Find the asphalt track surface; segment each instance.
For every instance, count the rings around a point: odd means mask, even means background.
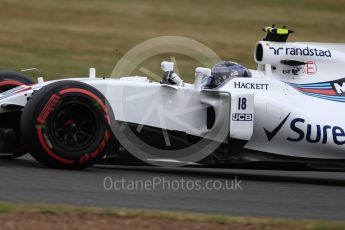
[[[254,216],[264,216],[303,219],[314,219],[345,220],[345,172],[287,171],[269,170],[219,169],[165,169],[149,167],[98,166],[82,171],[72,171],[48,169],[37,163],[28,156],[17,160],[0,160],[0,202],[66,204],[82,206],[111,207],[122,207],[148,209],[200,212],[206,213]],[[216,190],[190,189],[192,185],[182,188],[180,178],[193,183],[199,183],[204,186],[208,180],[216,181],[229,188]],[[128,186],[135,181],[154,181],[158,183],[162,179],[171,183],[170,188],[162,182],[160,186],[148,186],[145,191],[140,183],[134,191]],[[124,190],[120,181],[115,189],[105,190],[104,183],[106,176],[115,180],[124,181]],[[230,182],[235,178],[242,181],[235,191]],[[106,184],[107,189],[111,186],[110,178]]]

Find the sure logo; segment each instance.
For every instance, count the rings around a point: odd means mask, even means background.
[[[317,143],[326,144],[330,141],[337,145],[345,145],[345,131],[342,127],[338,126],[311,124],[306,123],[305,119],[301,118],[294,118],[290,123],[290,128],[294,134],[287,137],[287,140],[293,142],[299,142],[304,140],[309,143]],[[264,129],[264,130],[269,141],[271,141],[281,129],[284,125],[289,117],[290,113],[271,131]]]
[[[298,142],[304,140],[310,143],[318,143],[327,144],[330,139],[334,144],[339,145],[345,145],[345,133],[344,129],[338,126],[334,126],[326,125],[323,126],[319,125],[305,124],[305,120],[301,118],[296,118],[291,121],[290,126],[291,130],[297,134],[297,136],[292,138],[291,136],[286,139],[293,142]]]

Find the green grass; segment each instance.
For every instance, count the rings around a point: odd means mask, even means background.
[[[126,1],[122,0],[85,0],[81,1],[75,0],[29,0],[6,0],[0,2],[0,68],[15,69],[23,69],[38,66],[48,79],[62,77],[80,76],[87,75],[89,66],[95,66],[101,75],[109,75],[117,62],[131,47],[150,38],[165,35],[175,35],[189,37],[201,42],[213,50],[224,59],[230,59],[244,64],[249,67],[255,67],[252,56],[254,43],[263,37],[262,27],[275,23],[279,25],[286,25],[297,31],[291,40],[306,40],[332,42],[345,42],[344,34],[345,22],[345,1],[341,0],[260,0],[245,1],[239,0],[219,0],[213,1],[203,0],[195,1],[177,0],[171,1],[149,0],[145,1],[137,0]],[[187,80],[192,80],[192,73],[196,64],[192,60],[180,59],[179,63],[181,73]],[[159,58],[153,58],[147,66],[155,72],[159,73]]]
[[[81,207],[61,205],[43,205],[41,204],[33,205],[15,204],[7,203],[0,203],[0,214],[18,214],[27,213],[47,214],[84,215],[89,214],[93,215],[108,216],[120,218],[124,217],[129,218],[155,218],[179,221],[185,221],[200,222],[231,225],[232,224],[242,224],[259,226],[264,228],[267,227],[284,227],[288,229],[296,228],[310,230],[341,230],[345,229],[345,222],[327,221],[290,220],[286,219],[261,218],[249,217],[241,217],[221,215],[212,215],[192,213],[145,210],[133,209],[116,209],[94,208]]]

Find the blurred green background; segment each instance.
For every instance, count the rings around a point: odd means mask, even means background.
[[[0,0],[0,68],[18,70],[33,67],[38,67],[47,79],[87,75],[89,66],[96,67],[100,75],[109,75],[119,59],[131,48],[137,44],[150,38],[165,35],[175,35],[188,37],[201,42],[216,52],[221,58],[239,62],[251,68],[255,67],[252,55],[255,42],[263,38],[264,34],[261,29],[274,23],[278,25],[285,25],[297,32],[290,37],[290,41],[297,40],[331,42],[345,42],[345,0],[255,0],[251,1],[241,0],[201,0],[197,1],[187,0],[160,1],[155,0],[6,0]],[[181,58],[178,62],[180,71],[184,78],[191,82],[193,70],[196,64],[191,60]],[[158,74],[160,60],[156,59],[146,65]]]

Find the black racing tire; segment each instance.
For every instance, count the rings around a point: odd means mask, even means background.
[[[16,138],[15,143],[15,148],[14,152],[10,155],[0,155],[0,159],[14,159],[24,155],[28,152],[27,151],[20,142],[20,122],[21,112],[17,112],[9,114],[0,114],[0,128],[6,128],[13,129],[15,133]],[[29,85],[33,84],[33,81],[23,74],[19,72],[7,70],[0,70],[0,93],[11,89],[21,85]]]
[[[52,168],[73,169],[83,169],[91,166],[96,163],[104,156],[106,149],[111,137],[111,120],[109,114],[110,109],[107,106],[106,99],[100,92],[90,85],[80,82],[67,80],[52,83],[44,87],[32,96],[24,109],[21,120],[21,130],[24,144],[28,148],[30,153],[36,160],[45,165]]]
[[[30,85],[34,82],[25,75],[19,72],[6,70],[0,70],[0,93],[4,92],[5,91],[16,87],[22,85]]]

